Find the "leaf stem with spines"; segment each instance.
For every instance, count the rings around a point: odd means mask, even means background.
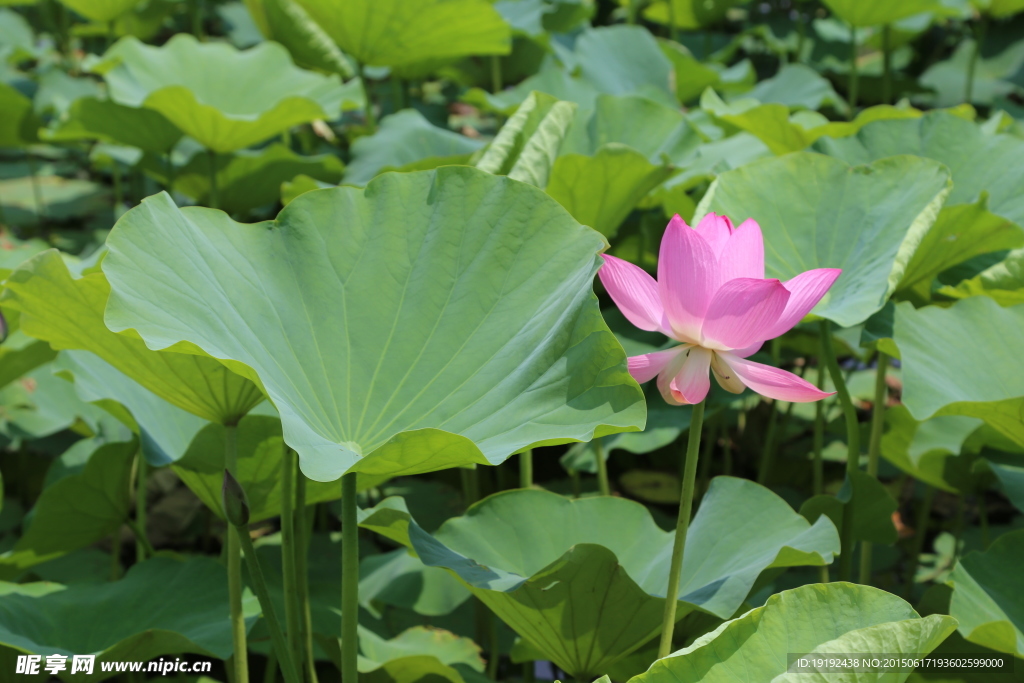
[[[300,610],[296,561],[298,552],[295,534],[295,473],[296,467],[294,451],[286,447],[282,461],[281,476],[281,546],[286,638],[290,655],[294,663],[301,669],[302,664],[299,621],[300,617]]]
[[[607,466],[605,450],[601,439],[595,439],[593,442],[594,448],[593,450],[597,469],[598,485],[600,494],[604,496],[610,496],[611,492]]]
[[[525,489],[533,487],[533,453],[532,448],[522,452],[519,457],[520,471],[520,487]]]
[[[686,457],[679,510],[669,572],[669,576],[658,655],[659,659],[666,657],[671,651],[677,609],[678,595],[684,556],[686,537],[691,515],[703,419],[705,408],[705,400],[693,406],[687,444]]]
[[[232,665],[234,676],[234,683],[248,683],[247,636],[242,604],[241,553],[241,542],[238,529],[230,523],[227,529],[227,553],[226,558],[231,629],[233,646]],[[226,470],[237,479],[237,425],[225,425],[225,446],[224,465]]]
[[[820,329],[824,357],[844,414],[846,425],[848,450],[847,459],[847,476],[852,486],[851,474],[859,470],[860,447],[859,438],[859,425],[856,412],[836,355],[832,339],[831,322],[823,318]],[[850,580],[852,573],[852,557],[854,544],[853,531],[852,497],[851,502],[844,511],[840,533],[841,537],[840,572],[840,580]]]
[[[870,476],[877,477],[879,462],[881,439],[885,421],[885,406],[887,398],[886,372],[889,365],[889,356],[884,352],[878,351],[875,387],[869,443],[867,471]],[[859,583],[866,584],[870,583],[872,556],[872,544],[865,540],[861,545],[861,550],[859,576]]]
[[[252,585],[261,607],[264,619],[270,632],[272,643],[286,683],[303,683],[297,671],[279,622],[276,616],[260,563],[246,526],[233,526],[246,561]]]
[[[357,658],[358,654],[358,615],[359,561],[357,489],[357,474],[353,472],[342,475],[342,594],[341,665],[342,680],[348,683],[358,680]]]

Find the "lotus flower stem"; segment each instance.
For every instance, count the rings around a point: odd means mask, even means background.
[[[850,44],[849,84],[848,95],[851,119],[855,117],[858,95],[859,77],[857,61],[857,38],[856,27],[851,24],[850,31]]]
[[[913,597],[915,582],[920,555],[923,550],[925,539],[927,535],[928,525],[935,492],[934,487],[926,484],[924,496],[920,503],[915,523],[915,533],[904,591],[904,598],[910,602]]]
[[[987,23],[983,14],[982,17],[975,23],[974,30],[974,41],[967,68],[964,102],[971,105],[973,97],[973,87],[977,64],[980,54],[981,46],[984,39],[987,28]]]
[[[283,673],[286,683],[302,683],[289,652],[287,643],[275,613],[259,560],[246,526],[242,525],[232,526],[240,542],[240,546],[244,553],[252,585],[260,604],[267,627],[270,632],[272,643]]]
[[[879,463],[880,447],[885,420],[885,412],[887,396],[886,374],[889,364],[889,356],[884,352],[878,351],[875,388],[869,444],[867,471],[872,477],[877,477]],[[872,544],[866,541],[861,544],[859,583],[866,584],[870,582],[872,555]]]
[[[830,322],[825,318],[821,323],[821,337],[825,359],[845,417],[848,447],[847,462],[847,477],[859,470],[860,449],[859,438],[859,425],[855,408],[853,404],[835,353]],[[850,580],[852,573],[852,557],[854,544],[853,533],[853,514],[844,514],[841,532],[840,580]]]
[[[352,683],[358,680],[357,658],[358,654],[358,608],[359,562],[357,503],[357,475],[353,472],[342,476],[342,621],[341,666],[342,680],[346,683]]]
[[[773,446],[776,436],[778,421],[778,401],[773,401],[771,405],[767,430],[764,441],[758,474],[757,483],[763,485],[766,483],[773,458]]]
[[[891,35],[892,29],[890,23],[883,26],[882,35],[883,67],[882,94],[882,104],[890,104],[892,89],[891,42]]]
[[[610,496],[611,492],[609,480],[605,450],[601,439],[594,439],[594,453],[597,470],[598,486],[600,494],[604,496]]]
[[[302,665],[299,619],[300,619],[300,604],[297,583],[297,571],[296,564],[298,553],[296,538],[295,509],[295,472],[296,466],[294,450],[285,448],[281,471],[281,546],[286,636],[290,654],[295,664],[301,669]]]
[[[151,554],[152,548],[145,535],[146,525],[146,512],[148,481],[148,464],[141,451],[137,454],[137,469],[135,522],[142,536],[136,540],[136,562],[141,561],[147,557],[147,546]]]
[[[233,683],[248,683],[247,637],[242,605],[241,552],[241,542],[238,529],[230,523],[227,529],[227,572],[230,614],[233,648],[232,664],[234,675]],[[225,469],[237,478],[237,425],[225,425],[225,452],[224,463]]]
[[[268,655],[267,661],[264,673],[263,683],[275,683],[277,676],[278,665],[276,653],[274,649],[271,649]]]
[[[519,460],[520,462],[520,488],[531,488],[533,485],[533,454],[532,449],[528,449],[520,454]]]
[[[693,406],[688,439],[684,475],[682,483],[680,504],[671,560],[658,659],[663,658],[670,654],[675,623],[679,588],[683,563],[686,537],[691,515],[705,405],[705,400]]]
[[[296,666],[301,670],[303,660],[306,666],[309,683],[319,683],[316,671],[316,662],[314,654],[308,581],[308,557],[312,518],[306,505],[306,478],[299,468],[296,473],[295,504],[296,573],[298,594],[301,607],[300,616],[300,641],[303,648]]]

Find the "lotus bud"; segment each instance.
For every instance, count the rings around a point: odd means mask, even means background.
[[[225,516],[230,523],[236,526],[244,526],[248,524],[250,516],[250,510],[244,490],[240,483],[225,468],[224,473],[222,491],[222,506]]]

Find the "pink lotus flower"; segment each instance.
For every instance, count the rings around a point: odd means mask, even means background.
[[[639,384],[658,377],[658,387],[667,403],[677,405],[701,403],[710,389],[709,369],[723,389],[740,394],[745,386],[766,397],[789,402],[809,402],[831,396],[794,374],[747,360],[766,341],[789,331],[814,307],[841,273],[840,269],[823,268],[807,271],[785,282],[764,278],[764,246],[760,225],[750,218],[735,229],[728,217],[709,214],[693,230],[677,215],[669,222],[661,243],[657,282],[641,268],[608,254],[598,275],[622,314],[635,326],[645,331],[659,331],[682,344],[670,349],[628,358],[629,372]]]

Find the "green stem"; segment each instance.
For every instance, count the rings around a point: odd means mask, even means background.
[[[593,443],[594,445],[594,453],[596,462],[599,491],[602,496],[610,496],[611,492],[608,474],[606,457],[603,445],[601,439],[595,439]]]
[[[268,655],[266,666],[264,673],[263,683],[274,683],[277,679],[277,673],[278,665],[276,653],[272,648]]]
[[[976,67],[980,54],[981,46],[984,39],[987,27],[986,18],[983,16],[975,23],[973,31],[975,40],[971,52],[967,68],[965,91],[965,102],[971,105],[973,97],[973,87],[976,71]]]
[[[281,530],[282,582],[284,594],[284,603],[286,636],[292,661],[301,669],[302,665],[299,619],[300,615],[296,561],[298,554],[296,539],[295,508],[295,480],[296,458],[293,450],[287,447],[282,460],[281,477]]]
[[[500,57],[496,55],[492,55],[490,59],[492,92],[495,94],[501,93],[503,87],[502,68],[501,67]]]
[[[192,32],[195,38],[201,41],[204,41],[203,20],[203,0],[192,0],[190,4],[190,12],[191,16]]]
[[[136,539],[137,547],[141,547],[143,556],[147,556],[151,557],[155,552],[142,530],[138,525],[136,521],[130,518],[126,518],[124,521],[125,525],[129,527],[133,533]]]
[[[359,64],[358,69],[358,74],[362,86],[365,102],[364,114],[366,125],[371,135],[375,132],[377,127],[370,90],[365,74],[365,69],[363,64]]]
[[[307,477],[297,468],[296,474],[295,521],[296,574],[299,599],[301,607],[300,616],[300,639],[303,649],[300,653],[300,660],[295,664],[301,670],[305,661],[309,683],[318,683],[313,643],[313,633],[311,621],[311,608],[309,596],[308,571],[309,538],[312,531],[312,517],[307,506]]]
[[[723,420],[723,414],[720,410],[712,417],[709,431],[704,444],[704,448],[700,456],[699,479],[700,484],[697,488],[701,496],[708,490],[710,483],[710,475],[712,456],[718,437]]]
[[[883,27],[882,34],[883,68],[882,95],[882,104],[891,104],[892,94],[891,38],[891,25],[887,24]]]
[[[234,683],[248,683],[247,636],[242,604],[241,553],[242,542],[237,528],[229,524],[227,531],[227,553],[226,557],[230,615],[233,646],[232,664]],[[224,466],[237,480],[237,425],[225,425],[225,445]]]
[[[774,453],[773,445],[776,437],[778,418],[778,401],[773,401],[771,405],[768,426],[762,451],[757,481],[758,484],[765,485],[767,481],[769,472],[771,468]]]
[[[824,410],[825,404],[823,399],[815,403],[815,417],[813,433],[813,495],[821,495],[823,491],[823,457],[825,414]],[[817,380],[816,385],[819,390],[823,390],[825,385],[826,362],[824,345],[822,342],[819,346],[819,355],[817,369]]]
[[[675,623],[679,587],[684,556],[686,537],[691,515],[697,465],[705,405],[704,401],[693,406],[688,439],[684,477],[682,482],[681,497],[670,567],[658,659],[663,658],[670,654]]]
[[[859,470],[860,447],[859,442],[859,425],[855,408],[851,398],[834,349],[830,322],[825,318],[821,323],[821,337],[825,359],[843,411],[846,423],[848,449],[847,460],[847,477]],[[852,573],[852,559],[854,543],[853,536],[853,514],[844,514],[842,522],[841,537],[840,576],[842,580],[850,580]]]
[[[626,23],[629,25],[635,25],[637,22],[638,9],[639,0],[628,0],[627,7]]]
[[[487,626],[489,646],[489,657],[487,663],[487,676],[493,681],[498,680],[498,669],[500,661],[500,652],[497,623],[497,620],[492,612],[487,607]]]
[[[859,75],[857,61],[857,44],[856,27],[851,25],[850,30],[850,58],[849,89],[848,93],[851,119],[855,116],[858,96]]]
[[[572,486],[573,496],[574,499],[579,499],[581,496],[581,478],[578,470],[572,469],[570,472],[570,477]]]
[[[135,522],[141,533],[141,538],[136,541],[136,561],[139,562],[152,554],[152,548],[146,536],[147,512],[146,508],[148,484],[148,463],[140,451],[137,457],[136,509]]]
[[[120,165],[117,161],[113,161],[112,176],[114,195],[114,216],[115,220],[120,217],[120,212],[124,202],[124,198]]]
[[[669,30],[669,38],[674,42],[678,42],[678,28],[676,24],[675,0],[668,0],[667,4],[668,8]],[[705,39],[705,53],[702,59],[706,60],[708,57],[710,41],[710,31],[706,30],[704,33]]]
[[[208,159],[209,163],[208,168],[210,186],[209,197],[210,207],[216,209],[220,208],[218,187],[217,182],[216,155],[213,150],[208,150]]]
[[[41,227],[45,223],[46,213],[46,208],[38,176],[38,170],[33,156],[31,152],[26,152],[26,158],[30,173],[30,181],[32,188],[34,204],[36,208],[38,223]]]
[[[478,501],[480,497],[479,482],[475,468],[466,468],[464,467],[460,469],[460,476],[464,501],[466,508]]]
[[[920,504],[915,522],[915,534],[904,591],[904,598],[908,601],[912,601],[914,591],[916,574],[927,533],[929,519],[935,492],[934,487],[925,484],[925,494]]]
[[[120,577],[121,569],[120,564],[121,542],[121,528],[119,527],[112,533],[111,550],[110,580],[115,581]]]
[[[234,529],[245,557],[252,585],[262,609],[263,617],[271,636],[272,643],[283,673],[286,683],[302,683],[289,652],[285,638],[275,612],[260,564],[246,526],[235,526]]]
[[[520,467],[520,488],[531,488],[533,485],[533,454],[532,449],[524,451],[520,455],[519,461]]]
[[[168,151],[166,155],[166,164],[167,168],[165,189],[171,196],[173,201],[174,184],[176,179],[176,169],[173,160],[172,152]]]
[[[984,491],[977,495],[978,516],[981,529],[983,550],[987,550],[990,543],[990,534],[987,510],[987,506]]]
[[[884,352],[878,352],[870,436],[867,471],[870,476],[877,478],[879,464],[880,448],[885,419],[885,406],[887,398],[886,372],[889,365],[889,356]],[[864,541],[861,545],[859,583],[866,584],[870,582],[872,555],[872,546],[870,542]]]
[[[342,476],[342,621],[341,666],[342,680],[351,683],[358,680],[357,658],[358,654],[358,606],[359,558],[357,508],[357,474],[349,473]]]
[[[396,112],[406,108],[405,95],[406,86],[404,80],[392,74],[390,80],[392,92],[393,106],[393,110]]]

